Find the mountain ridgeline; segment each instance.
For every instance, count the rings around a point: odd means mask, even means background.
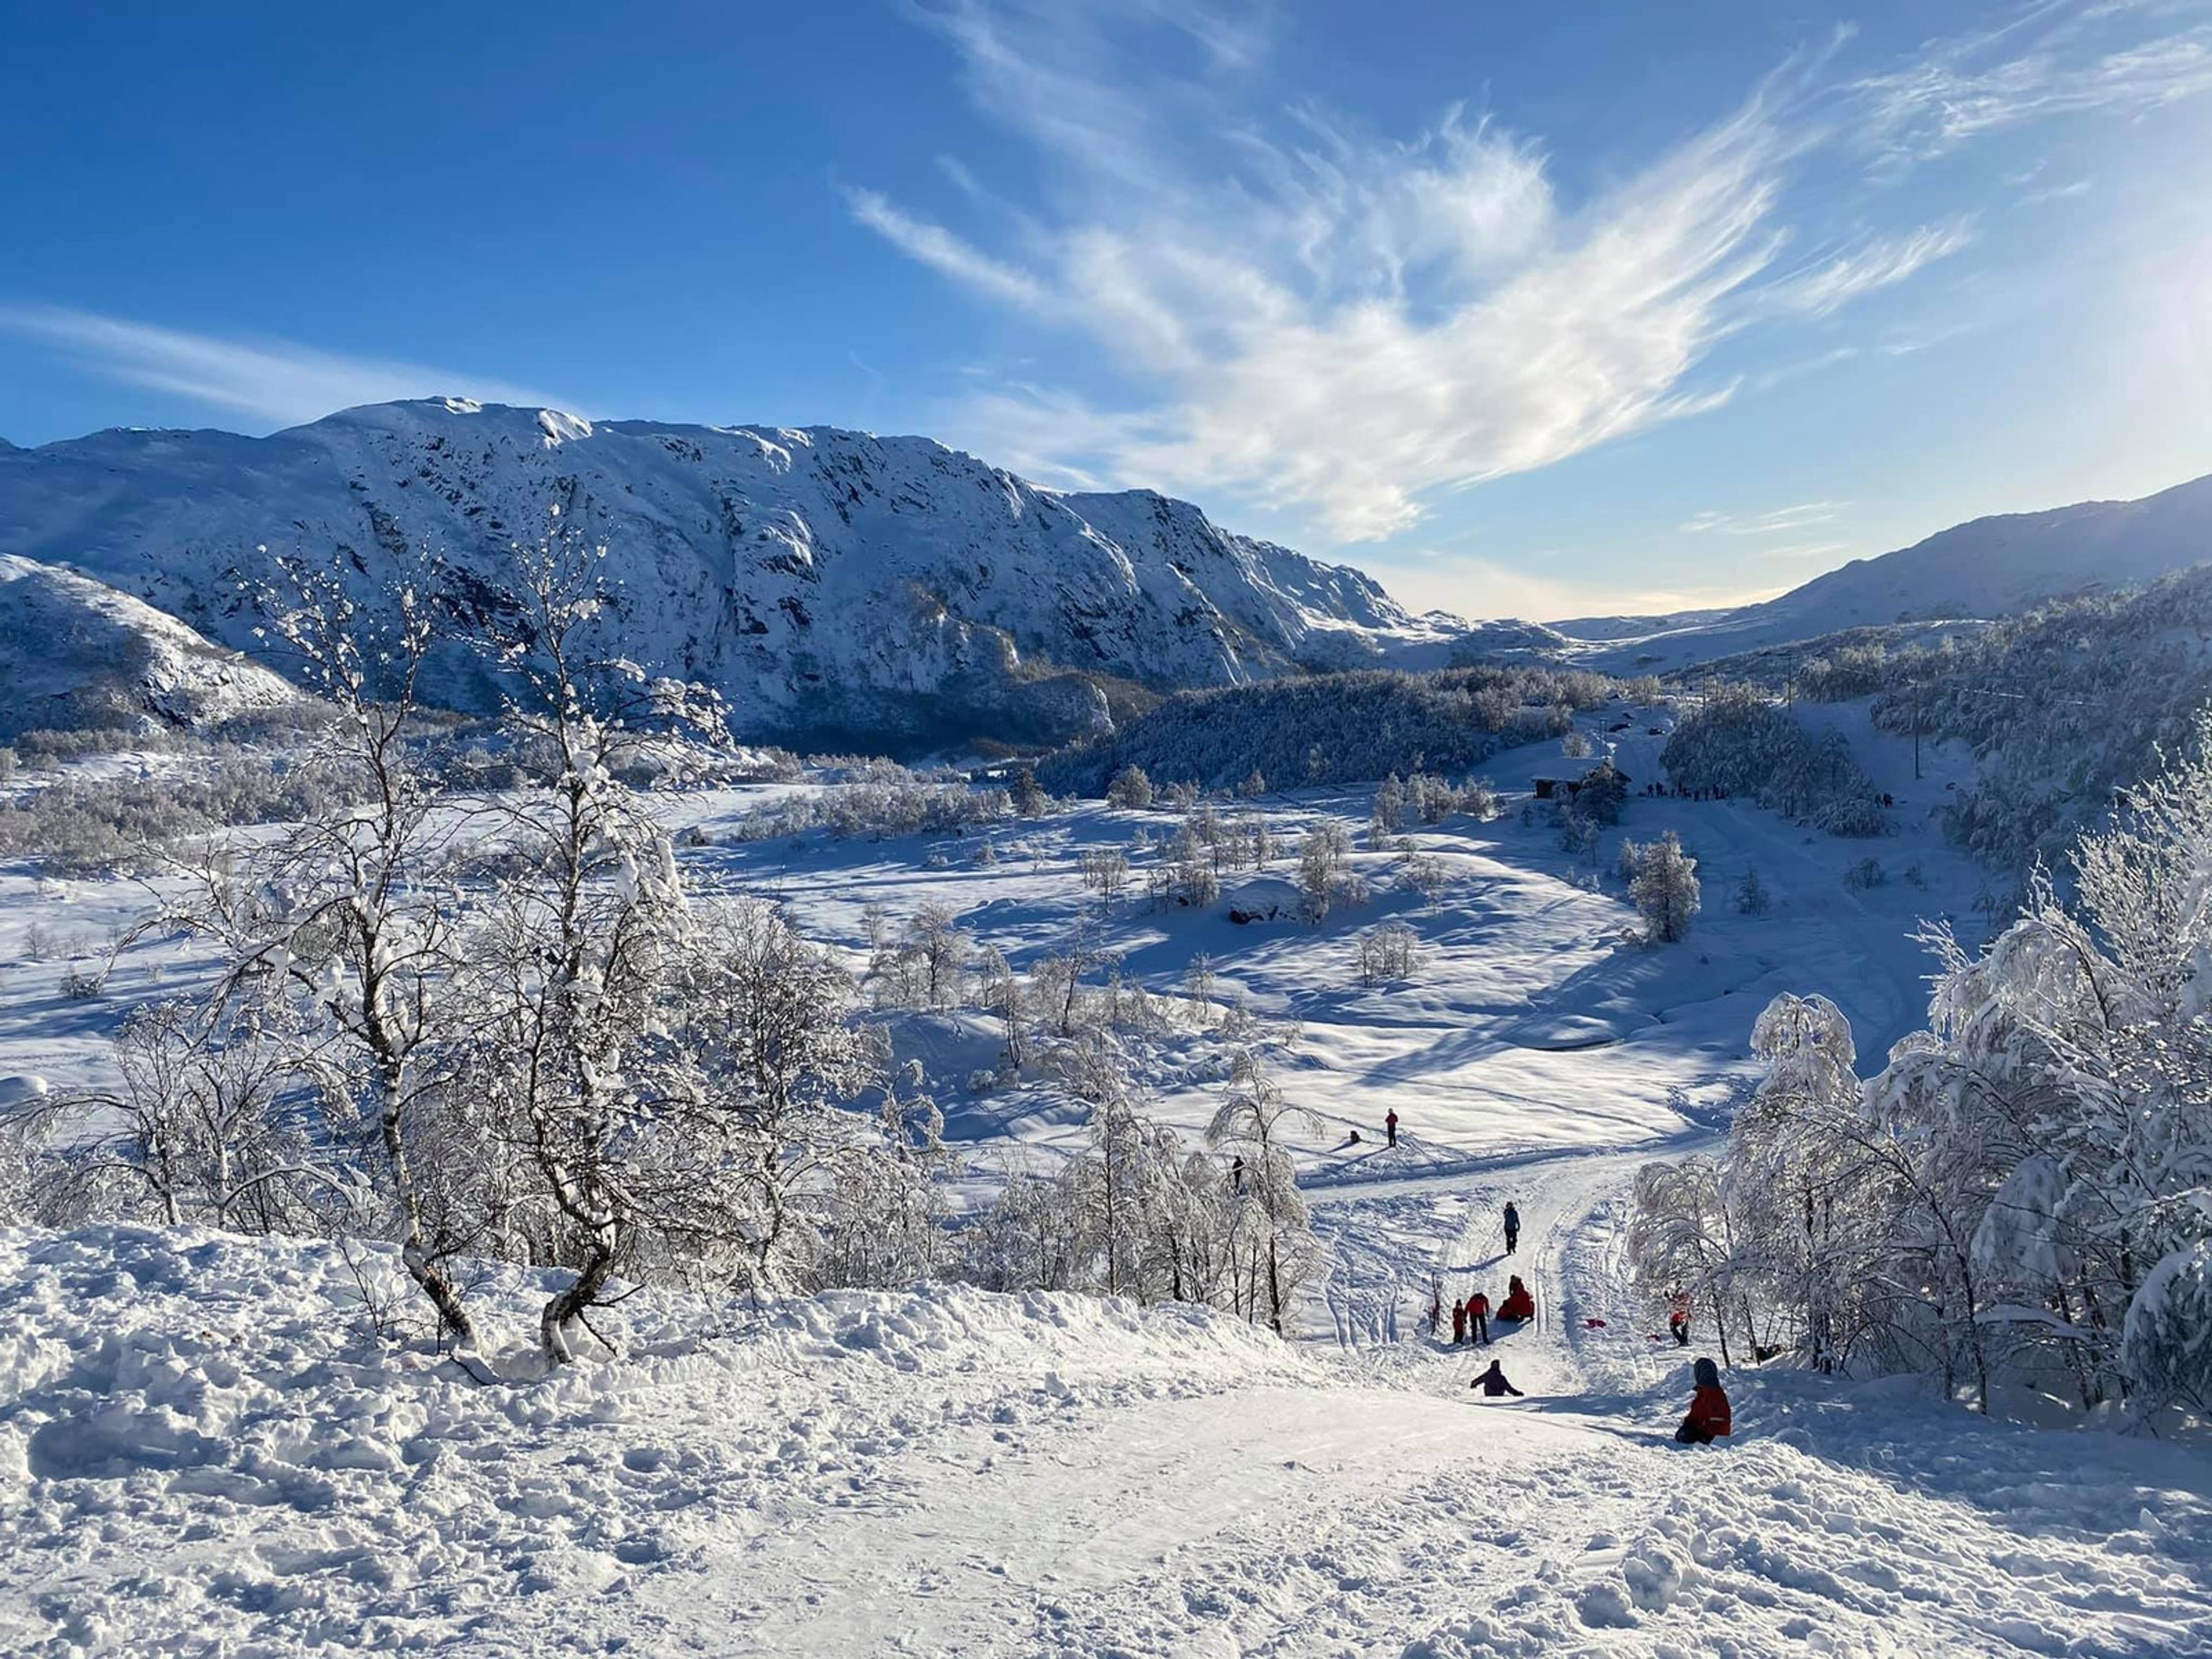
[[[73,568],[180,619],[217,643],[252,653],[263,648],[240,579],[266,576],[282,557],[351,568],[364,594],[416,576],[421,560],[461,608],[500,588],[515,545],[545,535],[554,507],[574,532],[606,544],[617,593],[609,644],[652,672],[704,681],[726,696],[740,736],[811,746],[916,750],[979,735],[1041,744],[1104,732],[1115,695],[1246,684],[1304,668],[1376,665],[1419,649],[1440,656],[1457,623],[1413,617],[1364,574],[1218,529],[1195,507],[1149,492],[1057,494],[923,438],[881,438],[846,431],[584,421],[558,413],[443,399],[366,406],[260,440],[212,431],[112,430],[33,450],[0,450],[0,553]],[[481,661],[458,648],[439,662],[435,696],[463,710],[489,709],[499,690]]]

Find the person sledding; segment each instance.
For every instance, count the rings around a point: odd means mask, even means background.
[[[1668,1315],[1668,1330],[1678,1346],[1687,1346],[1691,1341],[1690,1330],[1692,1307],[1692,1299],[1686,1292],[1676,1290],[1670,1297]]]
[[[1453,1340],[1454,1346],[1462,1345],[1466,1340],[1467,1315],[1464,1303],[1455,1300],[1452,1307]]]
[[[1512,1385],[1503,1372],[1501,1360],[1493,1359],[1486,1370],[1474,1379],[1469,1385],[1471,1389],[1480,1390],[1486,1398],[1497,1398],[1504,1395],[1522,1397],[1522,1392]]]
[[[1536,1311],[1534,1299],[1521,1277],[1516,1275],[1510,1278],[1508,1294],[1498,1308],[1495,1317],[1501,1322],[1524,1322],[1534,1319]]]
[[[1470,1343],[1479,1342],[1486,1346],[1490,1343],[1489,1320],[1491,1305],[1486,1294],[1477,1290],[1469,1296],[1465,1304],[1468,1339]]]
[[[1729,1399],[1720,1382],[1717,1366],[1710,1358],[1698,1358],[1693,1367],[1695,1388],[1690,1409],[1674,1436],[1677,1443],[1705,1444],[1732,1434],[1732,1414]]]

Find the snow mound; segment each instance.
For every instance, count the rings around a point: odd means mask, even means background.
[[[202,1651],[235,1642],[299,1652],[340,1638],[383,1650],[462,1638],[472,1652],[539,1651],[541,1594],[591,1595],[585,1626],[610,1637],[635,1614],[631,1593],[797,1509],[905,1502],[903,1466],[915,1457],[973,1457],[1122,1399],[1204,1394],[1261,1375],[1302,1374],[1278,1342],[1199,1310],[1149,1310],[1070,1296],[997,1297],[961,1286],[832,1294],[750,1310],[638,1297],[593,1319],[628,1357],[539,1376],[513,1352],[488,1384],[426,1352],[376,1340],[365,1315],[400,1287],[388,1248],[110,1225],[70,1233],[0,1233],[0,1652]],[[495,1326],[521,1333],[545,1287],[538,1274],[497,1270],[477,1299]]]
[[[220,647],[149,605],[78,574],[15,556],[0,555],[0,741],[27,730],[152,720],[191,728],[295,701],[299,694],[273,672]]]

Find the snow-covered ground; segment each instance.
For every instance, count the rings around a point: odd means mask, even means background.
[[[1898,808],[1899,834],[1866,844],[1810,834],[1750,805],[1649,799],[1664,720],[1624,710],[1585,722],[1633,780],[1625,825],[1578,859],[1522,803],[1535,779],[1580,772],[1551,747],[1500,757],[1505,816],[1414,831],[1452,874],[1437,902],[1389,890],[1393,854],[1356,853],[1378,896],[1314,928],[1127,903],[1103,916],[1076,875],[1081,848],[1170,830],[1172,817],[1082,808],[994,833],[994,862],[970,861],[978,837],[706,845],[686,853],[707,871],[782,896],[804,930],[860,952],[871,902],[898,918],[933,900],[1024,967],[1086,925],[1149,989],[1171,993],[1197,951],[1269,1022],[1297,1022],[1279,1080],[1329,1126],[1298,1154],[1329,1261],[1288,1345],[1211,1313],[936,1287],[729,1310],[641,1294],[596,1320],[624,1354],[542,1378],[522,1357],[536,1280],[506,1270],[479,1297],[508,1347],[489,1381],[369,1328],[397,1278],[388,1253],[128,1228],[0,1237],[0,1651],[250,1654],[320,1651],[1096,1654],[2189,1654],[2212,1651],[2212,1462],[2200,1448],[1985,1423],[1915,1385],[1851,1385],[1773,1370],[1731,1372],[1739,1432],[1724,1449],[1674,1447],[1689,1364],[1624,1286],[1616,1233],[1636,1165],[1707,1141],[1748,1075],[1745,1041],[1760,1006],[1784,988],[1835,997],[1875,1056],[1923,1012],[1915,920],[1948,916],[1972,938],[1979,877],[1937,834],[1945,757],[1924,756],[1922,781],[1847,709],[1833,713]],[[139,889],[0,873],[0,1075],[88,1079],[123,1006],[198,971],[169,945],[126,951],[103,999],[65,997],[66,953],[26,960],[26,930],[96,941],[144,905]],[[970,1014],[902,1018],[898,1041],[929,1065],[974,1191],[1017,1142],[1048,1156],[1081,1132],[1046,1090],[968,1091],[995,1054],[994,1021]],[[1706,904],[1689,942],[1662,951],[1631,946],[1615,847],[1673,828],[1700,862]],[[1537,1293],[1539,1319],[1494,1344],[1522,1400],[1471,1395],[1474,1364],[1422,1328],[1431,1283],[1500,1297],[1511,1272]],[[1159,1116],[1194,1135],[1219,1097],[1219,1072],[1197,1039],[1166,1038],[1144,1060]],[[1352,969],[1352,936],[1384,917],[1415,928],[1424,959],[1411,983],[1363,989]],[[1259,804],[1282,835],[1326,812],[1364,829],[1366,793],[1274,795]],[[679,823],[719,836],[759,792],[671,797]],[[1746,916],[1729,895],[1755,866],[1773,906]],[[1498,1215],[1510,1198],[1525,1218],[1520,1251],[1504,1259]],[[1847,887],[1845,868],[1872,856],[1884,884]],[[1401,1146],[1376,1145],[1395,1108]]]

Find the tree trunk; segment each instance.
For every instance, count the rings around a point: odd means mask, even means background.
[[[550,1364],[570,1364],[574,1357],[567,1340],[567,1328],[594,1304],[611,1273],[616,1256],[612,1240],[595,1237],[588,1261],[568,1285],[547,1301],[541,1316],[541,1349]]]
[[[441,1335],[450,1335],[458,1347],[474,1348],[477,1340],[475,1327],[451,1278],[430,1254],[420,1194],[414,1181],[403,1129],[404,1086],[398,1065],[387,1061],[380,1066],[381,1101],[380,1122],[382,1138],[403,1216],[402,1261],[410,1276],[432,1304],[439,1316]]]

